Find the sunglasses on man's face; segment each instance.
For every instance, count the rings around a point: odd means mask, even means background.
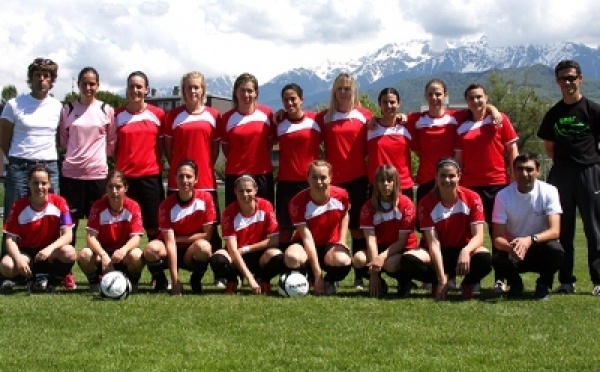
[[[581,75],[564,75],[566,76],[561,76],[557,77],[558,80],[562,82],[571,82],[571,83],[577,80]]]
[[[55,62],[50,59],[44,58],[37,58],[32,61],[36,64],[41,65],[55,65]]]

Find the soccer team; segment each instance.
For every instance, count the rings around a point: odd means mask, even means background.
[[[599,163],[600,107],[580,94],[581,68],[574,60],[561,61],[554,70],[563,98],[547,114],[538,132],[554,162],[548,183],[538,180],[540,163],[536,155],[517,152],[517,135],[508,117],[489,104],[484,86],[471,83],[464,92],[467,110],[447,110],[447,86],[439,79],[430,80],[424,88],[428,111],[400,115],[401,98],[395,88],[383,88],[378,98],[381,118],[360,106],[356,81],[344,72],[334,80],[328,108],[317,114],[303,110],[303,88],[293,83],[284,86],[281,93],[283,109],[275,113],[258,103],[258,82],[252,74],[240,74],[233,86],[233,108],[222,115],[205,105],[207,89],[203,74],[194,71],[181,77],[182,105],[167,113],[144,101],[150,87],[146,74],[137,70],[127,77],[127,105],[116,110],[95,98],[101,81],[95,68],[85,67],[78,76],[79,100],[63,105],[48,94],[57,77],[58,65],[50,59],[36,58],[28,67],[28,83],[32,92],[8,101],[0,120],[0,146],[8,159],[5,192],[4,256],[0,262],[3,291],[9,291],[22,280],[30,291],[53,292],[62,281],[68,289],[76,285],[70,269],[77,262],[94,292],[103,274],[112,270],[124,271],[136,288],[144,267],[148,267],[156,293],[169,290],[165,269],[170,271],[170,292],[176,296],[184,293],[178,269],[190,270],[191,293],[202,293],[202,279],[209,267],[226,293],[235,293],[244,277],[253,293],[271,293],[271,278],[293,269],[307,274],[316,295],[334,295],[338,283],[354,269],[356,289],[369,280],[369,295],[377,297],[389,292],[382,272],[398,281],[398,296],[408,296],[416,280],[429,287],[435,299],[444,299],[460,275],[463,298],[472,299],[484,277],[495,269],[494,291],[513,298],[524,296],[521,272],[540,272],[533,297],[548,300],[556,271],[560,271],[558,293],[575,293],[573,269],[575,209],[580,209],[588,244],[588,263],[594,295],[600,295]],[[225,211],[219,212],[214,166],[221,149],[225,157]],[[88,217],[85,249],[74,249],[78,220]],[[274,143],[279,143],[279,173],[274,180],[271,150]],[[419,157],[415,196],[411,165],[411,151]],[[163,156],[169,164],[166,197],[162,177]],[[492,252],[483,246],[486,222],[493,246]],[[59,179],[58,149],[65,152]],[[147,246],[139,247],[144,230],[148,237]],[[115,158],[115,167],[110,171],[107,158]],[[221,224],[222,240],[216,227]]]

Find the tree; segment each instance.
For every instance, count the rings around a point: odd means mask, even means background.
[[[489,97],[491,101],[500,111],[505,113],[511,120],[519,137],[518,146],[520,152],[526,151],[542,155],[545,154],[543,143],[537,137],[537,130],[543,118],[551,103],[549,99],[543,99],[537,96],[533,88],[529,86],[527,76],[521,85],[517,86],[513,80],[504,81],[498,74],[494,72],[488,77],[489,85],[487,91]]]
[[[17,90],[15,86],[11,84],[7,85],[2,88],[1,96],[3,104],[4,103],[17,96],[18,94]]]

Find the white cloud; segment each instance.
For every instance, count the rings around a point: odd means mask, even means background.
[[[102,88],[115,91],[123,89],[127,75],[136,69],[148,73],[152,87],[166,87],[177,84],[181,75],[192,70],[202,71],[208,76],[252,72],[263,82],[291,68],[317,65],[327,60],[342,61],[370,53],[387,43],[429,38],[439,47],[450,41],[470,39],[486,34],[492,47],[528,43],[546,43],[572,41],[596,45],[600,39],[600,25],[594,18],[600,11],[600,3],[592,0],[572,0],[567,3],[560,0],[501,0],[489,1],[455,0],[438,1],[432,0],[279,0],[272,2],[237,0],[168,1],[148,0],[130,0],[94,1],[90,0],[34,1],[5,0],[0,15],[0,48],[4,58],[0,58],[0,85],[15,84],[20,92],[26,92],[26,68],[34,57],[45,56],[59,62],[59,78],[53,92],[59,99],[71,90],[72,80],[84,66],[94,66],[100,72]]]

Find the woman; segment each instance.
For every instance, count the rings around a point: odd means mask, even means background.
[[[274,199],[273,166],[271,160],[272,141],[275,131],[272,112],[268,107],[257,104],[258,92],[258,81],[252,74],[244,73],[236,79],[233,89],[233,103],[234,107],[223,115],[218,125],[219,133],[222,143],[222,149],[226,158],[225,175],[225,205],[229,205],[236,200],[234,183],[241,175],[248,174],[254,178],[258,186],[258,196],[268,200],[273,203]]]
[[[90,292],[97,293],[99,288],[100,276],[112,270],[117,270],[125,273],[132,283],[132,292],[137,292],[137,288],[143,267],[142,252],[139,246],[144,231],[142,221],[140,205],[132,199],[126,196],[128,181],[124,174],[117,170],[111,170],[105,181],[106,194],[92,205],[87,226],[87,247],[80,251],[77,258],[77,262],[81,270],[88,278]]]
[[[14,204],[4,226],[7,253],[0,262],[0,274],[5,278],[11,280],[18,277],[27,279],[27,287],[30,292],[54,292],[55,288],[71,270],[75,260],[76,254],[75,249],[71,245],[73,224],[67,203],[62,197],[49,192],[51,187],[50,170],[43,165],[36,165],[30,171],[28,175],[29,196],[18,199]],[[11,290],[14,285],[5,282],[2,290]]]
[[[178,271],[181,268],[191,271],[190,284],[192,292],[198,294],[202,292],[202,279],[208,267],[208,263],[212,253],[212,248],[210,242],[216,220],[216,213],[215,204],[210,193],[195,188],[198,178],[198,168],[194,161],[184,160],[176,167],[176,176],[178,191],[168,197],[160,204],[159,213],[159,226],[162,233],[159,238],[150,241],[144,250],[143,255],[149,270],[155,278],[164,278],[164,268],[170,269],[173,295],[181,295],[183,290]],[[164,292],[167,288],[167,280],[155,282],[155,292]]]
[[[65,105],[62,110],[59,128],[59,146],[66,151],[62,163],[61,195],[68,201],[74,224],[72,245],[75,246],[79,219],[89,217],[90,209],[93,203],[102,197],[105,191],[105,181],[108,171],[107,157],[113,155],[116,134],[114,123],[114,109],[109,105],[95,98],[100,84],[98,72],[92,67],[85,67],[79,73],[77,82],[80,93],[78,99]],[[75,283],[71,274],[65,278],[69,279],[65,284],[67,288],[74,289]]]
[[[376,170],[382,165],[386,164],[394,166],[399,173],[400,186],[402,193],[412,200],[413,196],[413,189],[414,181],[412,176],[411,155],[411,146],[413,146],[413,137],[400,121],[397,114],[401,104],[400,96],[396,89],[392,88],[385,88],[379,93],[378,100],[379,106],[383,117],[375,119],[375,125],[368,130],[367,135],[367,153],[368,157],[367,172],[371,187],[377,187],[376,183],[375,174]]]
[[[116,110],[115,115],[115,122],[117,133],[117,140],[115,150],[116,168],[122,171],[129,180],[128,196],[138,202],[141,207],[144,227],[149,241],[156,239],[159,233],[158,222],[158,209],[160,204],[164,199],[164,189],[162,179],[162,163],[161,159],[163,150],[161,134],[165,114],[163,110],[145,102],[145,97],[149,91],[149,82],[146,74],[140,71],[134,71],[127,78],[127,105]],[[153,282],[166,283],[166,278],[163,273],[159,278],[153,278]]]
[[[248,175],[244,175],[235,180],[234,185],[237,200],[226,207],[222,217],[222,230],[226,248],[216,252],[211,259],[211,267],[216,277],[224,277],[228,280],[225,293],[234,294],[238,284],[237,276],[242,275],[246,278],[253,293],[258,294],[262,293],[268,295],[271,291],[270,280],[284,271],[283,254],[278,248],[278,225],[272,205],[268,200],[257,197],[258,187],[254,179]],[[260,277],[260,285],[255,278]]]
[[[194,188],[209,192],[212,196],[215,204],[217,219],[210,242],[213,250],[221,249],[222,243],[218,229],[220,212],[218,202],[217,187],[214,166],[219,154],[220,137],[217,133],[217,124],[220,118],[219,112],[215,109],[205,105],[206,101],[207,89],[205,77],[199,72],[194,71],[181,76],[181,97],[184,104],[172,110],[166,115],[164,129],[165,154],[170,166],[168,177],[168,194],[175,193],[177,189],[176,174],[176,165],[187,159],[194,161],[198,166],[199,179]],[[218,285],[224,286],[222,278],[215,278]]]
[[[434,189],[421,200],[418,206],[420,227],[423,232],[430,260],[413,260],[409,263],[403,261],[404,267],[407,271],[415,272],[422,269],[424,264],[433,268],[433,295],[437,300],[445,299],[448,289],[447,274],[450,278],[459,275],[464,275],[464,279],[461,285],[463,297],[470,300],[473,296],[473,286],[486,276],[491,270],[491,256],[488,250],[483,246],[484,232],[484,215],[481,199],[477,193],[459,185],[461,174],[459,164],[451,158],[444,158],[437,163],[436,170],[436,183]]]
[[[478,193],[482,200],[490,237],[492,236],[492,214],[495,197],[498,192],[509,184],[513,178],[507,171],[518,155],[517,141],[518,137],[508,117],[503,113],[499,126],[494,123],[492,117],[488,113],[488,97],[483,86],[476,84],[471,84],[466,89],[464,95],[469,111],[458,123],[456,149],[455,158],[461,166],[463,170],[461,185],[469,188]],[[494,289],[498,294],[505,291],[504,278],[496,274]]]
[[[341,73],[335,80],[332,87],[329,108],[319,113],[316,119],[321,127],[325,149],[325,158],[333,167],[332,184],[340,187],[346,190],[350,198],[350,205],[361,206],[367,199],[368,182],[366,162],[367,150],[367,124],[372,117],[372,113],[360,105],[356,81],[352,76],[346,73]],[[352,208],[349,213],[349,227],[352,238],[352,249],[354,253],[365,249],[366,243],[359,225],[359,219],[360,208]],[[355,288],[362,289],[363,285],[359,275],[355,274]]]
[[[399,279],[400,259],[405,251],[418,249],[418,243],[414,231],[416,219],[415,207],[411,199],[400,193],[399,173],[396,168],[390,165],[383,165],[376,169],[373,197],[363,205],[361,211],[361,226],[367,242],[367,250],[356,252],[353,258],[353,265],[364,278],[370,279],[369,294],[374,297],[378,297],[387,291],[387,286],[381,277],[382,270]],[[411,288],[400,280],[399,295],[406,295]]]
[[[307,169],[310,163],[319,157],[321,138],[321,130],[315,120],[315,113],[304,111],[302,107],[303,97],[303,90],[299,85],[292,83],[283,87],[281,94],[282,101],[285,111],[282,116],[282,120],[277,124],[276,139],[279,143],[279,160],[280,166],[278,174],[276,197],[276,212],[280,230],[279,239],[281,247],[286,247],[289,243],[294,229],[290,219],[288,206],[291,199],[299,192],[308,187],[306,180]]]
[[[308,176],[309,188],[300,192],[290,201],[289,208],[292,221],[297,230],[293,243],[285,250],[285,266],[292,270],[309,270],[309,275],[314,281],[314,291],[316,295],[331,295],[336,293],[336,283],[344,279],[348,274],[351,268],[351,258],[346,243],[348,228],[348,220],[349,198],[346,190],[332,185],[332,166],[324,160],[315,160],[309,165]],[[323,277],[322,270],[327,272]]]

